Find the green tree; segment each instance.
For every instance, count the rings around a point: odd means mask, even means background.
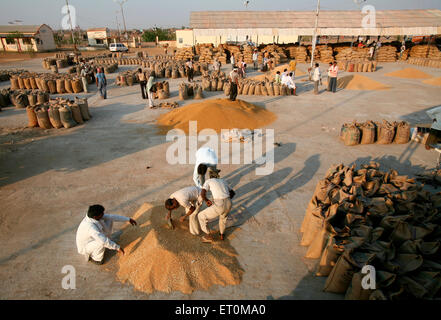
[[[142,35],[142,40],[145,42],[152,42],[156,41],[156,37],[158,37],[158,40],[161,41],[174,40],[175,38],[175,34],[173,33],[168,29],[154,28],[156,29],[150,29],[145,31]]]

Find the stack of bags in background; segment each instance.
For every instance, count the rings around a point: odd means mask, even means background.
[[[298,64],[299,63],[305,63],[309,61],[308,54],[306,48],[303,46],[290,46],[289,48],[288,46],[289,57],[291,58],[295,58]]]
[[[376,60],[379,62],[396,62],[397,60],[397,50],[395,46],[388,45],[384,45],[379,48],[377,53]]]

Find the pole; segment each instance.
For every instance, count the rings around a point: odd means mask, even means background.
[[[314,55],[316,46],[317,38],[318,21],[320,8],[320,0],[318,0],[317,4],[316,15],[315,25],[312,42],[312,48],[311,59],[311,63],[310,67],[312,71],[314,60]],[[310,75],[311,77],[311,74]]]
[[[78,52],[76,44],[74,37],[73,29],[72,25],[72,21],[69,7],[68,0],[66,0],[66,4],[68,12],[69,17],[69,21],[71,30],[71,37],[74,47],[75,61],[76,59],[77,64],[79,63],[78,58]],[[78,67],[77,69],[77,75],[79,72]]]
[[[124,2],[120,2],[121,11],[123,19],[124,28],[126,41],[127,47],[129,47],[128,41],[128,37],[126,27],[125,19],[123,10],[123,6]]]

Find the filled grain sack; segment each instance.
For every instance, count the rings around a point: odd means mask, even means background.
[[[347,146],[351,146],[358,145],[360,141],[360,131],[357,127],[356,124],[351,124],[346,128],[344,136],[344,144]]]
[[[49,129],[53,128],[50,121],[47,108],[46,106],[42,106],[44,107],[39,107],[35,109],[35,112],[36,114],[39,127],[43,128],[44,129]]]
[[[18,78],[15,76],[14,76],[10,78],[11,90],[16,90],[20,88],[19,85]]]
[[[346,292],[345,297],[346,300],[369,300],[370,295],[372,294],[374,290],[372,289],[363,289],[362,284],[362,280],[365,275],[360,272],[358,272],[353,275],[350,285]]]
[[[56,87],[57,93],[62,94],[66,92],[64,85],[65,82],[64,79],[56,79]]]
[[[87,98],[81,98],[75,97],[75,103],[79,106],[82,117],[84,121],[90,120],[92,116],[91,115],[89,110]]]
[[[56,81],[52,79],[48,79],[50,80],[47,80],[47,84],[49,89],[49,92],[52,94],[56,94],[57,92]]]
[[[398,144],[404,144],[409,142],[410,138],[410,126],[407,122],[403,121],[399,123],[398,122],[396,129],[396,133],[395,137],[394,142]]]
[[[18,94],[13,94],[14,101],[13,101],[15,106],[17,109],[21,109],[25,108],[29,105],[27,95],[23,93],[16,93]]]
[[[372,144],[375,142],[376,136],[376,128],[375,124],[371,121],[368,121],[360,125],[361,135],[360,145],[361,144]]]
[[[80,79],[76,78],[71,81],[72,89],[74,93],[79,93],[83,91],[82,82]]]
[[[199,85],[196,85],[195,89],[195,93],[194,98],[197,99],[202,99],[204,98],[203,94],[202,89]]]
[[[27,95],[28,99],[28,105],[30,106],[34,106],[38,103],[37,98],[37,94],[36,92],[32,92]]]
[[[72,104],[69,105],[69,106],[72,112],[72,116],[76,123],[77,122],[79,124],[83,124],[84,122],[83,118],[82,117],[80,109],[78,104],[74,103]]]
[[[26,111],[28,119],[28,127],[32,128],[33,127],[38,127],[38,122],[37,117],[35,113],[35,107],[31,106],[27,106],[29,107],[26,107]]]
[[[352,280],[353,276],[357,269],[351,264],[351,260],[349,256],[349,252],[345,251],[338,259],[336,264],[332,270],[326,281],[324,288],[324,292],[329,292],[338,293],[342,294],[346,292]]]
[[[58,108],[54,106],[50,106],[48,112],[48,114],[50,122],[53,127],[58,129],[63,127],[60,117],[59,109]]]
[[[76,126],[76,122],[74,121],[72,117],[72,113],[69,107],[68,106],[64,106],[60,108],[59,109],[60,119],[65,129],[66,128],[70,128]]]
[[[393,142],[395,135],[395,127],[390,123],[385,120],[384,119],[382,123],[379,127],[379,131],[378,136],[377,143],[382,144],[389,144]]]

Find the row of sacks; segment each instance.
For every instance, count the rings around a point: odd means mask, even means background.
[[[412,58],[408,58],[407,63],[416,65],[421,66],[437,68],[441,68],[441,60],[437,60],[428,58],[418,58],[410,57]]]
[[[342,164],[330,168],[327,172],[325,178],[319,181],[308,207],[300,230],[302,234],[301,245],[308,247],[305,258],[317,259],[316,275],[327,277],[323,291],[344,294],[346,299],[355,300],[398,300],[439,298],[441,285],[441,193],[433,194],[422,189],[421,185],[394,170],[387,172],[381,171],[378,163],[372,162],[357,170],[355,165],[349,167]],[[362,285],[363,277],[367,281]]]
[[[14,70],[0,70],[0,82],[4,81],[8,81],[13,75],[17,75],[22,73],[25,72],[29,72],[26,70],[21,69],[18,69]]]
[[[37,73],[26,72],[19,75],[14,75],[10,80],[12,90],[21,89],[36,89],[53,94],[74,93],[79,93],[83,91],[83,86],[80,77],[66,74],[59,74]]]
[[[203,70],[202,73],[202,90],[207,91],[223,91],[225,85],[228,81],[224,72],[220,71],[209,71]]]
[[[202,90],[202,87],[196,83],[184,83],[184,82],[179,85],[179,100],[185,100],[190,98],[191,97],[195,99],[202,99],[204,98]]]
[[[377,69],[377,61],[347,61],[343,60],[338,62],[338,66],[340,70],[345,71],[345,70],[349,72],[375,72]]]
[[[16,90],[4,89],[0,91],[0,107],[7,107],[13,105],[18,109],[22,109],[27,107],[29,105],[34,106],[38,104],[42,104],[49,101],[49,94],[38,90]]]
[[[381,122],[368,121],[361,123],[356,122],[343,124],[340,133],[340,139],[348,146],[352,146],[360,144],[371,144],[375,143],[382,144],[389,144],[393,143],[400,144],[405,144],[409,142],[410,138],[410,124],[404,121],[398,122],[389,122],[384,120]]]
[[[292,95],[293,91],[291,90],[285,85],[280,84],[273,81],[256,81],[244,79],[239,80],[238,89],[238,95],[251,95],[274,96],[283,96]],[[224,89],[224,93],[228,96],[230,94],[231,82],[226,82]]]
[[[75,96],[75,100],[70,100],[59,98],[50,100],[49,103],[39,104],[35,106],[30,106],[26,107],[26,111],[28,119],[28,127],[39,127],[43,129],[62,128],[72,128],[78,124],[82,124],[86,121],[91,119],[88,105],[87,98],[82,99]]]
[[[57,68],[58,69],[65,68],[72,64],[73,63],[72,59],[68,59],[67,57],[65,58],[44,58],[42,61],[42,65],[44,69],[51,69],[52,66],[56,66]]]

